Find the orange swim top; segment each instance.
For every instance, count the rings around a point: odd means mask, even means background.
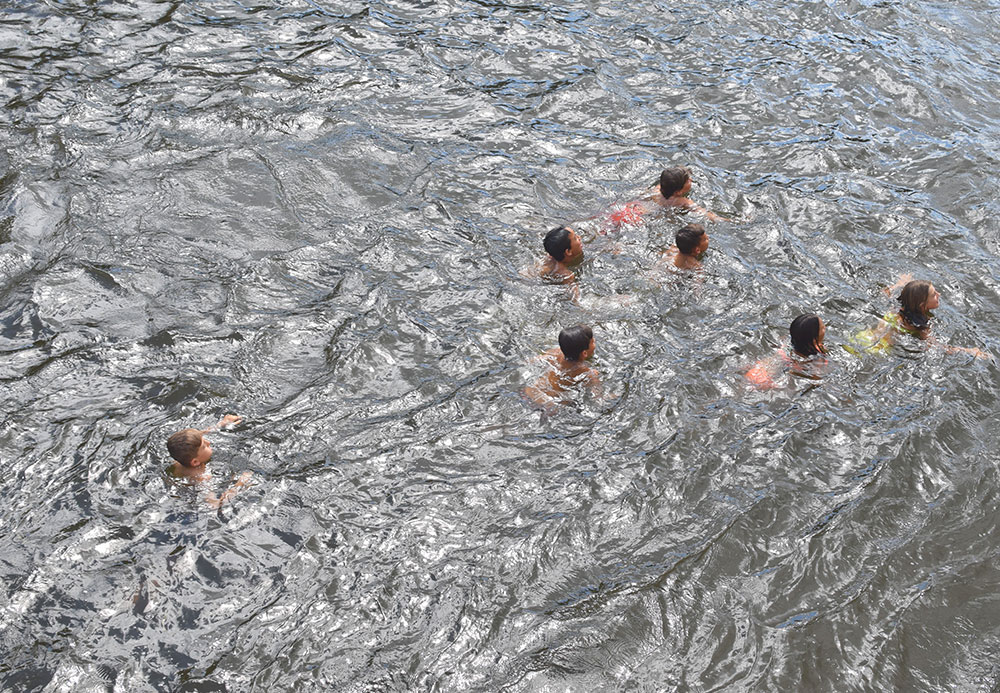
[[[745,378],[754,386],[760,389],[772,389],[780,386],[775,382],[775,377],[786,370],[793,362],[784,349],[778,349],[774,355],[756,362],[745,374]]]

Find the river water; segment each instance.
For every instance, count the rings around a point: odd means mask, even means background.
[[[3,420],[0,430],[0,689],[7,691],[997,691],[1000,672],[998,365],[905,338],[886,356],[853,357],[839,346],[894,306],[882,290],[904,272],[933,281],[943,298],[933,323],[938,340],[1000,354],[1000,112],[999,3],[872,0],[538,5],[480,0],[357,2],[5,0],[0,18],[0,338]],[[601,214],[641,193],[670,164],[693,168],[693,199],[732,220],[708,224],[712,245],[696,277],[654,267],[684,218],[662,213],[606,236]],[[554,345],[560,328],[584,321],[594,327],[605,399],[578,393],[557,415],[541,417],[518,394],[540,372],[530,359]],[[782,344],[791,318],[808,310],[826,318],[831,362],[825,375],[762,393],[746,386],[742,372]],[[241,413],[244,425],[216,436],[208,490],[187,488],[168,477],[167,435]],[[564,288],[520,276],[540,256],[543,231],[570,221],[586,239],[577,303]],[[255,482],[216,512],[202,498],[247,469]]]

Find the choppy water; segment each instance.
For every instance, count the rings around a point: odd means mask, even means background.
[[[0,431],[0,687],[12,691],[996,691],[1000,627],[997,365],[905,341],[887,358],[853,359],[837,347],[827,377],[766,394],[746,389],[740,371],[778,346],[793,315],[813,310],[827,319],[833,347],[893,306],[880,289],[904,271],[933,281],[943,296],[934,331],[943,340],[1000,353],[1000,193],[999,2],[740,2],[535,5],[480,1],[359,3],[5,1],[0,18],[0,176],[0,376],[4,418]],[[695,169],[694,199],[736,221],[710,225],[712,245],[700,280],[648,274],[680,221],[665,214],[609,240],[591,218],[639,193],[669,164]],[[536,372],[526,361],[553,345],[560,327],[583,321],[595,326],[597,367],[615,400],[587,399],[544,421],[517,394]],[[216,513],[196,493],[165,480],[167,435],[231,411],[247,418],[243,428],[215,436],[214,491],[247,468],[257,482]],[[574,221],[588,240],[576,306],[563,288],[524,280],[518,273],[540,256],[543,230]]]

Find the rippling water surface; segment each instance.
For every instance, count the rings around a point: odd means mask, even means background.
[[[1000,113],[999,2],[882,1],[508,4],[486,0],[294,3],[7,0],[0,15],[0,377],[4,419],[0,431],[0,687],[12,691],[996,691],[1000,622],[997,364],[903,340],[888,357],[853,358],[838,346],[893,306],[881,290],[903,272],[931,280],[943,294],[933,330],[940,340],[1000,353]],[[666,165],[692,166],[695,200],[733,221],[709,224],[712,246],[699,277],[666,274],[653,266],[683,219],[667,213],[605,236],[600,215],[643,192]],[[539,371],[530,361],[574,322],[593,324],[607,399],[579,396],[558,415],[542,419],[518,394]],[[195,491],[168,480],[165,437],[232,411],[246,417],[243,427],[214,436],[213,492],[246,469],[256,481],[217,512]],[[747,389],[741,372],[782,343],[792,316],[809,310],[828,320],[829,373],[766,393]],[[544,230],[571,221],[587,240],[577,304],[565,289],[520,276],[540,255]]]

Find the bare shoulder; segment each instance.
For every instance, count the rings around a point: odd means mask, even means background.
[[[674,266],[679,269],[684,270],[694,270],[701,267],[701,263],[697,258],[677,252],[674,258]]]
[[[521,269],[519,274],[522,278],[529,279],[537,279],[542,275],[544,267],[544,262],[535,262],[528,266]]]
[[[575,279],[575,273],[560,264],[555,264],[551,266],[547,266],[543,269],[542,276],[551,281],[558,283],[569,283]]]
[[[664,198],[661,194],[660,198],[662,206],[688,209],[698,207],[692,200],[684,196],[674,195],[668,198]]]
[[[546,351],[542,354],[542,358],[548,361],[554,365],[559,365],[562,356],[561,349],[557,348],[553,348]]]

